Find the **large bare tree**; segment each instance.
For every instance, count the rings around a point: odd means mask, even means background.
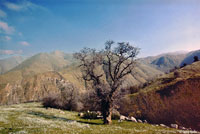
[[[74,57],[79,60],[81,62],[80,66],[83,78],[86,81],[90,81],[90,83],[95,91],[97,96],[100,101],[101,111],[103,116],[104,122],[104,124],[111,124],[112,122],[111,118],[114,99],[116,92],[120,87],[122,85],[122,81],[125,80],[126,76],[129,74],[131,74],[135,64],[135,59],[139,52],[139,48],[133,46],[128,43],[123,42],[119,43],[114,43],[114,41],[107,41],[105,44],[105,49],[104,49],[100,51],[96,51],[95,49],[85,48],[83,49],[79,52],[74,54]]]

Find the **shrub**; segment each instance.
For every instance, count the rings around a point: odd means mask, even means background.
[[[97,115],[98,116],[99,115],[95,112],[92,112],[88,111],[83,113],[83,117],[81,118],[88,119],[98,119]]]
[[[61,88],[61,92],[57,94],[50,94],[43,99],[42,103],[44,107],[49,108],[47,107],[54,108],[55,108],[67,110],[79,111],[82,110],[83,106],[81,101],[80,100],[78,89],[71,84],[69,84],[66,86]]]
[[[69,85],[68,86],[63,88],[61,91],[61,98],[60,102],[61,101],[63,105],[63,109],[68,110],[78,111],[82,108],[77,107],[79,106],[79,93],[77,88],[71,84]]]
[[[110,117],[114,120],[119,120],[120,118],[120,114],[114,113],[112,113],[112,117]]]
[[[93,111],[101,111],[100,105],[100,101],[97,96],[95,92],[93,90],[89,90],[88,92],[83,94],[82,97],[82,99],[83,109],[81,110],[86,111],[88,110]]]
[[[60,95],[58,94],[50,94],[44,98],[42,102],[42,105],[46,108],[58,108],[62,107],[62,103],[59,101],[60,97]]]
[[[194,56],[194,62],[200,61],[199,60],[198,56]]]
[[[177,70],[176,72],[175,70],[174,75],[175,78],[180,77],[180,74]]]

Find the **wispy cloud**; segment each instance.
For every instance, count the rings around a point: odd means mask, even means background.
[[[15,31],[14,27],[8,25],[6,22],[0,21],[0,33],[2,31],[7,34],[11,34]]]
[[[6,1],[5,5],[7,8],[13,10],[18,11],[22,9],[23,7],[19,5],[13,3],[7,2]]]
[[[4,11],[0,9],[0,18],[2,18],[7,17],[6,11],[5,13]]]
[[[9,36],[0,36],[0,41],[6,42],[4,41],[10,41],[12,38]]]
[[[31,44],[26,41],[22,41],[18,43],[21,45],[26,46],[31,46],[29,45]]]
[[[21,50],[1,50],[0,48],[0,55],[11,55],[18,54],[22,54],[24,52]]]
[[[4,5],[9,9],[15,11],[24,11],[30,9],[36,9],[47,10],[45,8],[39,5],[37,5],[29,1],[25,0],[21,1],[17,3],[5,2]]]
[[[11,37],[9,36],[5,36],[6,41],[10,41],[11,39]]]

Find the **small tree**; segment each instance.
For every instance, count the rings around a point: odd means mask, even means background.
[[[200,61],[199,60],[198,56],[194,56],[194,62]]]
[[[103,116],[104,124],[111,124],[112,109],[113,107],[114,97],[117,90],[121,86],[122,82],[128,74],[131,74],[135,64],[135,59],[139,52],[139,48],[131,46],[129,43],[125,43],[125,42],[115,44],[113,41],[107,41],[105,44],[105,49],[104,49],[100,51],[96,51],[95,49],[85,48],[83,49],[79,52],[74,54],[74,57],[79,60],[80,60],[81,64],[80,66],[82,73],[83,79],[86,81],[90,81],[91,84],[99,100],[102,114]]]

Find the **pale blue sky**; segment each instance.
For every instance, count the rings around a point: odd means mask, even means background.
[[[140,56],[156,55],[164,52],[168,52],[184,50],[188,51],[193,50],[200,49],[200,0],[58,0],[0,0],[0,57],[3,57],[16,54],[27,55],[32,55],[41,52],[48,52],[56,50],[60,50],[66,52],[75,52],[84,47],[93,47],[99,49],[104,48],[104,42],[111,39],[117,42],[122,41],[126,41],[131,43],[136,46],[141,48],[141,52]]]

